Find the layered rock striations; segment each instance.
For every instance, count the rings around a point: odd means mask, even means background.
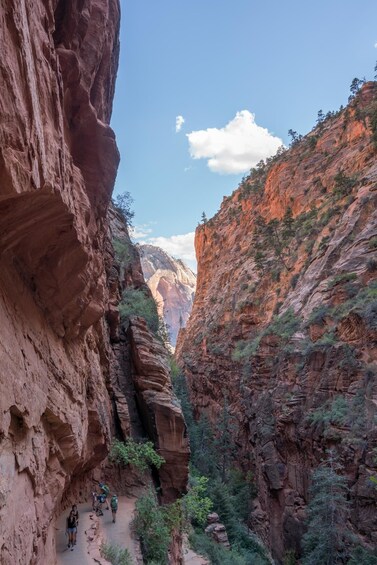
[[[215,424],[226,399],[236,426],[232,431],[241,467],[254,472],[259,492],[248,522],[271,549],[279,563],[288,549],[300,555],[311,473],[327,456],[327,449],[334,449],[348,482],[351,495],[350,525],[364,543],[373,547],[377,539],[376,491],[368,477],[377,473],[375,452],[377,444],[376,412],[377,400],[377,166],[376,151],[377,129],[377,83],[367,83],[347,108],[329,116],[306,136],[265,164],[260,164],[222,204],[219,212],[196,232],[196,250],[198,262],[197,293],[188,326],[179,335],[176,353],[187,377],[196,414],[205,413]]]
[[[73,493],[78,496],[86,494],[92,487],[88,479],[106,457],[113,433],[128,435],[132,429],[132,405],[124,391],[130,386],[132,368],[119,368],[118,351],[121,342],[117,306],[120,296],[119,275],[109,238],[107,212],[119,159],[114,134],[109,126],[118,57],[119,4],[117,0],[85,0],[79,4],[65,0],[40,2],[20,1],[2,3],[0,10],[0,38],[2,49],[0,64],[0,391],[0,562],[5,565],[55,563],[55,519],[62,507],[72,501]],[[184,435],[183,419],[172,404],[174,430],[167,430],[167,422],[156,423],[155,432],[162,450],[168,450],[164,433]],[[180,463],[180,481],[174,476],[171,484],[161,478],[165,491],[176,494],[185,488]],[[166,372],[164,407],[151,409],[150,419],[161,420],[167,412],[168,376]],[[143,284],[140,266],[128,270],[129,284]],[[125,388],[115,387],[121,374]]]
[[[165,504],[173,501],[186,491],[188,478],[189,446],[185,423],[182,414],[181,408],[172,390],[168,353],[167,349],[150,329],[144,319],[136,315],[130,315],[125,324],[119,325],[119,312],[117,318],[112,314],[113,340],[113,348],[115,355],[112,374],[112,386],[116,419],[118,426],[118,435],[124,439],[131,436],[137,439],[148,438],[152,439],[165,462],[159,470],[158,477],[161,499]],[[111,233],[119,270],[121,291],[135,290],[152,300],[152,294],[144,279],[138,248],[132,245],[122,216],[110,207],[109,213]]]
[[[185,326],[190,314],[195,294],[196,282],[196,276],[181,260],[173,258],[160,248],[155,246],[144,244],[139,247],[142,267],[145,279],[159,308],[159,313],[167,324],[170,335],[171,344],[175,346],[178,333],[180,328]]]
[[[109,123],[118,55],[119,4],[116,0],[101,2],[85,1],[79,11],[72,2],[3,2],[0,13],[2,55],[0,63],[1,90],[0,101],[0,287],[1,298],[0,381],[0,520],[1,526],[0,561],[5,565],[17,563],[54,563],[54,516],[70,485],[99,463],[106,456],[111,430],[111,412],[106,383],[110,370],[109,340],[103,318],[110,299],[105,265],[106,213],[119,159],[114,136]]]

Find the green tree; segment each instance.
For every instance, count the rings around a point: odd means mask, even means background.
[[[154,562],[161,565],[168,563],[168,550],[171,538],[171,530],[166,519],[166,513],[159,505],[155,494],[150,488],[144,495],[137,500],[135,507],[135,516],[133,522],[133,526],[137,535],[140,539],[143,555],[146,563]]]
[[[304,557],[302,561],[303,565],[332,565],[344,563],[346,543],[350,535],[346,526],[348,510],[346,479],[338,473],[341,469],[333,453],[329,452],[328,460],[314,471],[312,477],[312,483],[310,491],[311,499],[308,506],[308,529],[303,538]]]
[[[182,499],[186,519],[203,527],[206,523],[208,514],[212,511],[213,504],[212,500],[206,495],[207,489],[208,478],[203,476],[191,476],[188,493]]]
[[[149,441],[142,443],[138,443],[131,438],[129,438],[124,442],[114,439],[111,446],[109,456],[109,460],[120,465],[133,465],[142,472],[144,471],[151,465],[159,469],[165,461],[155,450],[153,443]]]
[[[323,112],[321,108],[318,112],[317,117],[317,125],[321,125],[325,118],[324,112]]]
[[[203,210],[201,217],[201,222],[200,222],[202,225],[206,224],[208,220],[205,212]]]
[[[115,208],[121,215],[128,226],[132,226],[132,221],[134,216],[134,212],[132,209],[133,199],[130,193],[127,191],[123,193],[116,196],[112,201]]]
[[[350,90],[351,94],[349,98],[349,101],[353,99],[356,95],[360,89],[362,85],[366,82],[365,79],[360,79],[356,77],[352,80],[350,87]]]
[[[152,296],[142,289],[134,289],[128,288],[123,291],[121,301],[119,305],[119,309],[121,320],[122,322],[131,316],[139,316],[144,318],[150,330],[154,333],[158,333],[160,327],[160,323],[156,304]]]
[[[297,131],[295,131],[291,129],[288,130],[288,135],[291,139],[291,141],[290,145],[293,146],[297,144],[298,142],[302,140],[302,135],[298,134]]]
[[[233,417],[229,413],[229,403],[226,395],[224,393],[222,410],[216,426],[217,432],[217,436],[214,443],[215,448],[218,454],[220,475],[223,482],[227,482],[228,475],[235,452],[233,437],[235,430],[235,422]]]
[[[217,453],[214,446],[214,434],[210,423],[206,415],[202,414],[199,419],[195,424],[190,435],[190,443],[192,447],[192,461],[196,468],[204,475],[212,477],[217,475]]]

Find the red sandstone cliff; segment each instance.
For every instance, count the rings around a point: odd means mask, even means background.
[[[173,258],[160,248],[150,245],[140,245],[139,248],[142,267],[145,279],[159,308],[159,313],[164,319],[168,327],[171,345],[175,346],[178,333],[181,327],[185,326],[191,311],[195,293],[196,283],[196,278],[194,274],[181,260]]]
[[[238,423],[234,436],[242,468],[255,472],[258,494],[249,522],[281,561],[285,552],[292,549],[299,555],[311,472],[332,447],[338,452],[351,492],[352,505],[351,522],[354,530],[369,546],[377,543],[376,491],[367,477],[377,472],[375,453],[377,442],[376,412],[377,400],[377,191],[377,100],[376,83],[368,83],[346,109],[327,119],[289,150],[254,171],[229,198],[225,198],[218,213],[195,233],[198,264],[197,293],[188,326],[179,335],[176,354],[186,374],[197,414],[204,412],[215,422],[226,394],[231,411]],[[333,407],[343,405],[344,417],[340,418]]]
[[[0,440],[0,560],[3,565],[55,563],[55,516],[74,494],[85,494],[92,486],[86,480],[106,457],[111,437],[122,419],[124,437],[133,428],[125,391],[132,376],[118,365],[119,333],[117,310],[119,295],[119,276],[108,237],[107,212],[119,158],[114,135],[109,125],[118,58],[119,5],[118,0],[48,1],[15,0],[2,3],[0,10],[0,182]],[[154,436],[167,460],[161,475],[162,486],[171,498],[186,487],[182,464],[178,464],[179,473],[173,474],[168,437],[184,448],[187,461],[188,447],[183,441],[184,425],[169,393],[170,385],[166,376],[164,385],[165,397],[148,400],[148,424],[155,419]],[[144,341],[153,347],[150,336],[142,334],[142,327],[135,334],[133,347],[129,338],[125,341],[135,359],[128,367],[129,372],[138,363],[138,374],[150,378],[151,367],[165,365],[162,354],[147,366],[143,360]],[[169,409],[176,426],[170,430],[165,420]],[[137,268],[130,275],[136,285]],[[113,352],[110,341],[118,342]]]

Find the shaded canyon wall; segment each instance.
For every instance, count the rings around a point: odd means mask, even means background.
[[[204,225],[197,228],[195,245],[198,261],[197,293],[188,326],[179,335],[176,354],[187,377],[196,414],[204,413],[216,424],[226,397],[235,425],[233,436],[241,467],[254,473],[259,492],[249,519],[250,525],[272,550],[276,559],[281,560],[285,552],[293,549],[299,556],[311,473],[332,449],[337,453],[351,492],[351,525],[360,538],[372,547],[377,541],[376,491],[368,477],[376,474],[377,339],[377,205],[377,84],[368,82],[346,109],[329,116],[301,140],[296,141],[290,149],[256,168],[230,197],[225,198],[218,213]],[[336,411],[341,405],[342,416]]]

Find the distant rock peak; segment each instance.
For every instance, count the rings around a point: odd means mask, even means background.
[[[159,313],[163,318],[168,327],[172,346],[175,346],[179,329],[185,326],[190,314],[194,298],[196,286],[196,277],[189,267],[187,267],[181,259],[176,259],[172,257],[162,249],[152,245],[147,244],[139,246],[142,267],[145,279],[158,306]]]

